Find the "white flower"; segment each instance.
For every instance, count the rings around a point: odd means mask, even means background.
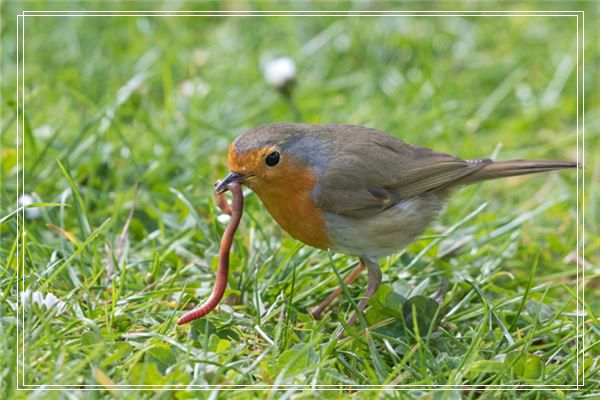
[[[38,308],[41,310],[54,310],[52,312],[57,314],[63,312],[66,308],[66,303],[58,299],[53,293],[49,293],[44,296],[44,294],[38,291],[33,292],[29,289],[21,292],[21,303],[24,310],[31,310],[32,307],[37,304]]]
[[[198,79],[193,80],[186,80],[181,83],[180,88],[181,94],[185,97],[199,96],[202,97],[206,96],[209,92],[210,88],[208,84]]]
[[[59,303],[59,300],[54,294],[50,293],[48,294],[47,294],[45,299],[44,300],[44,305],[49,309],[53,307],[54,305]]]
[[[40,217],[41,213],[39,208],[35,207],[28,207],[26,206],[28,206],[35,202],[33,197],[32,196],[28,194],[23,194],[25,195],[20,196],[18,200],[18,205],[20,206],[27,207],[28,208],[25,208],[25,214],[28,219],[36,219]]]
[[[32,300],[33,304],[38,304],[41,308],[41,306],[43,303],[43,296],[41,292],[36,291],[36,292],[33,293]]]
[[[217,221],[221,223],[221,224],[225,224],[229,222],[231,218],[229,215],[225,214],[219,214],[221,215],[217,216]]]
[[[266,62],[263,66],[263,73],[266,81],[271,85],[277,88],[282,88],[294,82],[296,77],[296,67],[294,61],[290,58],[286,57],[282,57]]]
[[[195,85],[193,81],[189,80],[186,80],[181,83],[181,92],[183,96],[187,97],[191,97],[194,93],[195,89]]]
[[[49,138],[54,132],[54,130],[51,125],[47,124],[45,124],[35,129],[34,132],[35,136],[41,138]]]

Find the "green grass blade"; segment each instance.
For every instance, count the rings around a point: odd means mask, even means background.
[[[87,217],[87,213],[84,201],[77,187],[70,174],[61,161],[57,159],[56,161],[59,167],[70,186],[73,195],[75,199],[75,206],[76,212],[78,219],[80,228],[84,236],[89,236],[91,232],[90,224]]]

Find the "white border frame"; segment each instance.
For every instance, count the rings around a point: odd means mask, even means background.
[[[451,16],[473,17],[480,16],[525,16],[540,17],[557,16],[576,17],[577,29],[576,63],[577,97],[576,135],[577,141],[577,162],[581,165],[585,165],[585,98],[584,94],[585,76],[585,21],[585,11],[549,10],[522,11],[323,11],[115,11],[29,11],[23,10],[17,17],[17,116],[16,120],[17,130],[17,171],[22,162],[21,176],[17,173],[17,209],[20,195],[24,195],[24,166],[25,140],[24,136],[25,92],[25,16],[65,17],[72,16],[93,17],[116,16],[229,16],[248,17],[271,16],[287,17],[330,16],[387,17],[410,16],[444,17]],[[243,385],[127,385],[123,384],[105,385],[78,385],[74,384],[34,385],[25,383],[25,339],[22,337],[21,383],[19,373],[19,355],[17,350],[16,362],[18,391],[43,390],[64,390],[73,389],[81,391],[94,390],[190,390],[270,390],[285,389],[340,390],[351,387],[355,390],[433,390],[466,389],[498,390],[511,389],[519,391],[540,390],[577,390],[585,386],[585,373],[579,381],[580,368],[585,358],[585,338],[583,326],[585,322],[585,310],[580,310],[580,303],[585,302],[585,269],[580,264],[580,260],[585,258],[584,202],[585,196],[585,180],[581,179],[582,171],[577,169],[576,218],[578,225],[576,251],[577,276],[576,281],[576,355],[576,384],[562,385],[507,385],[503,384],[483,385],[421,385],[417,384],[395,385],[359,385],[327,384],[321,385],[293,384],[269,385],[265,384]],[[21,268],[17,267],[17,347],[19,343],[19,334],[25,330],[24,318],[20,320],[20,286],[24,284],[25,257],[22,257]],[[17,242],[16,257],[18,265],[20,248],[25,232],[25,208],[17,216]],[[581,55],[582,80],[579,75],[579,61]],[[580,346],[581,335],[581,365],[579,360]],[[581,113],[582,118],[581,131],[579,121]],[[582,20],[581,32],[579,22],[580,15]],[[582,302],[578,301],[581,290]],[[582,142],[580,159],[580,136]],[[581,220],[580,217],[580,195],[581,197]],[[19,100],[21,100],[21,110],[19,111]],[[20,322],[22,331],[18,331]]]

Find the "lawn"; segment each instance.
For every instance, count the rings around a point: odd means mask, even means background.
[[[0,3],[2,19],[0,246],[0,397],[102,398],[134,385],[149,385],[145,391],[121,393],[136,398],[183,398],[203,396],[184,389],[208,389],[213,397],[332,398],[366,394],[367,385],[379,385],[373,396],[404,398],[408,393],[395,390],[416,384],[411,395],[426,398],[592,398],[600,393],[600,309],[599,160],[598,44],[596,3],[441,3],[442,9],[586,10],[585,83],[575,17],[547,16],[131,16],[26,16],[23,55],[19,60],[23,81],[17,84],[17,15],[21,10],[110,9],[116,10],[369,9],[369,2],[276,4],[268,2],[33,3]],[[335,338],[366,288],[366,274],[350,285],[319,322],[308,311],[326,298],[356,264],[357,259],[306,247],[282,231],[252,192],[246,191],[246,209],[232,249],[229,285],[219,310],[189,325],[176,326],[177,319],[209,296],[214,280],[220,239],[225,226],[213,197],[213,183],[227,173],[227,147],[235,137],[258,124],[298,120],[307,123],[343,123],[369,126],[397,136],[405,141],[467,158],[576,160],[586,158],[586,168],[482,183],[457,191],[442,215],[416,243],[381,261],[384,279],[363,320],[341,340]],[[279,56],[293,59],[298,73],[290,101],[265,81],[263,67]],[[409,2],[381,9],[430,9],[434,4]],[[585,387],[548,390],[535,385],[574,385],[585,381]],[[252,388],[256,391],[217,392],[220,387]],[[26,194],[38,207],[21,209]],[[82,392],[85,385],[97,385],[98,392]],[[448,385],[445,392],[434,392],[435,385]],[[16,391],[27,384],[36,392]],[[438,296],[446,278],[449,288]],[[585,147],[581,134],[585,115]]]

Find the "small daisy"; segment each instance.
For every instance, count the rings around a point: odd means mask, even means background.
[[[294,83],[296,78],[296,66],[293,60],[288,57],[280,57],[264,63],[263,68],[263,73],[266,81],[272,86],[278,89],[282,89]]]
[[[18,198],[18,204],[20,206],[25,207],[25,214],[26,218],[31,219],[38,219],[41,215],[40,208],[37,207],[27,207],[32,204],[35,202],[34,198],[28,194],[24,194]]]

